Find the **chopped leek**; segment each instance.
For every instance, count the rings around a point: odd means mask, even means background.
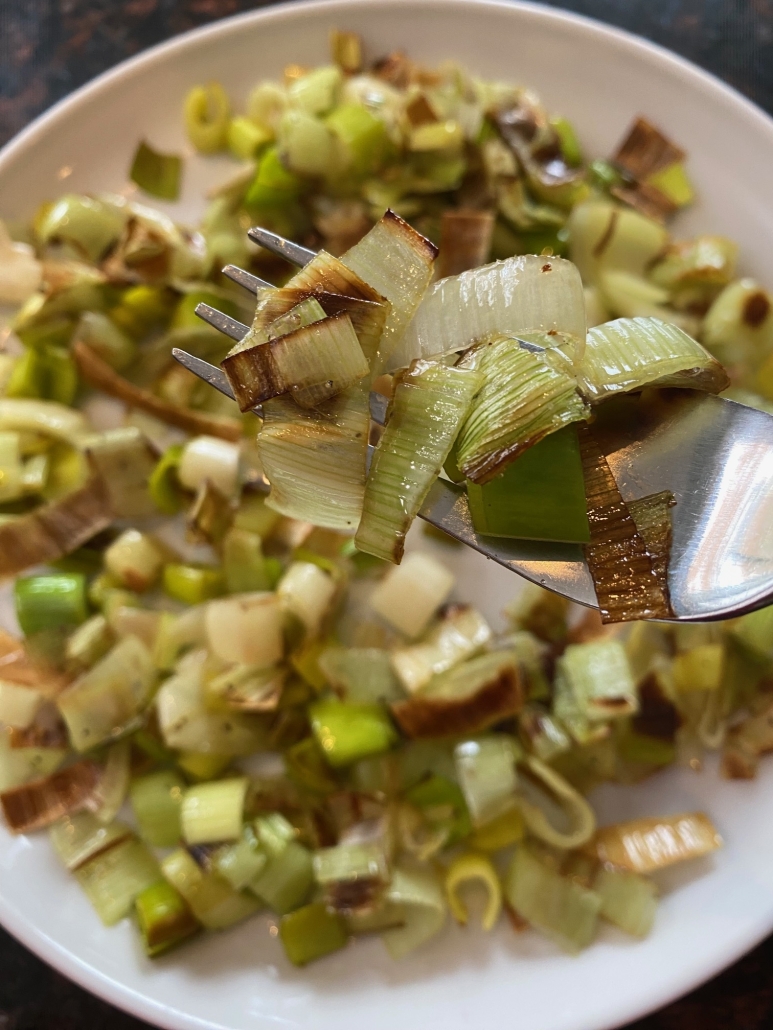
[[[645,874],[678,862],[706,855],[722,846],[722,840],[708,817],[704,813],[696,812],[661,818],[640,819],[601,828],[587,847],[602,861],[636,873]]]
[[[468,910],[458,895],[459,886],[468,883],[481,883],[487,892],[486,906],[482,916],[482,927],[489,932],[497,922],[502,906],[502,889],[495,869],[488,857],[467,853],[459,856],[454,860],[446,873],[445,882],[445,889],[451,911],[456,921],[462,925],[466,925],[468,918]]]
[[[221,930],[237,924],[255,913],[259,908],[258,900],[246,892],[237,892],[223,879],[213,872],[205,872],[187,851],[179,849],[167,856],[161,863],[161,871],[168,882],[182,897],[198,922],[208,929]]]
[[[625,650],[621,641],[610,639],[569,646],[560,660],[563,674],[581,712],[591,721],[620,718],[636,714],[638,707],[636,689]]]
[[[569,829],[560,831],[549,821],[542,807],[527,797],[519,796],[518,803],[524,822],[531,834],[552,847],[569,850],[587,843],[595,829],[595,816],[589,804],[576,790],[548,765],[533,755],[524,757],[523,768],[528,775],[549,793],[551,800],[563,810]]]
[[[409,693],[414,693],[430,681],[433,676],[444,672],[483,649],[492,637],[491,630],[484,618],[474,609],[465,606],[459,606],[451,609],[428,635],[426,641],[396,650],[392,656],[392,664],[402,684]]]
[[[131,831],[126,825],[118,823],[104,825],[89,812],[82,812],[73,814],[54,824],[50,831],[51,843],[62,863],[68,870],[75,871],[93,858],[132,836]]]
[[[155,677],[150,653],[137,637],[127,636],[116,644],[110,652],[88,671],[84,673],[59,695],[56,704],[67,725],[73,747],[79,751],[86,751],[123,733],[149,702],[154,685]]]
[[[523,705],[523,687],[515,654],[507,650],[480,655],[434,677],[420,690],[407,700],[392,703],[392,712],[404,733],[411,738],[432,738],[479,732],[501,720],[517,713]]]
[[[131,529],[126,531],[107,548],[104,555],[105,568],[119,583],[136,592],[141,592],[150,588],[158,577],[163,563],[163,554],[150,537],[136,530]]]
[[[184,498],[177,475],[183,449],[182,445],[176,444],[167,448],[150,475],[148,483],[149,492],[155,505],[162,514],[169,515],[176,514],[183,506]]]
[[[180,816],[183,839],[190,845],[232,840],[237,840],[241,834],[247,786],[247,781],[244,777],[199,784],[189,788],[183,796]]]
[[[279,936],[288,959],[296,966],[303,966],[312,961],[345,947],[348,939],[345,923],[341,916],[328,910],[323,903],[315,902],[283,916],[279,928]]]
[[[412,639],[423,633],[435,612],[446,600],[453,586],[454,576],[439,562],[427,554],[408,554],[408,556],[399,567],[391,569],[373,592],[370,599],[370,606],[393,626]]]
[[[209,602],[205,618],[208,643],[213,653],[225,661],[266,668],[275,664],[283,657],[284,646],[281,609],[277,596],[268,592],[255,592]]]
[[[155,858],[139,840],[128,839],[117,844],[105,852],[97,855],[76,870],[74,874],[104,924],[110,927],[129,915],[137,897],[160,878],[159,866]]]
[[[223,574],[220,569],[210,567],[171,563],[164,566],[162,579],[164,591],[171,597],[186,604],[197,605],[222,595],[226,586]]]
[[[385,945],[392,958],[397,959],[404,957],[438,933],[446,919],[446,907],[440,885],[428,870],[417,870],[397,867],[386,893],[386,901],[396,908],[402,919],[402,925],[384,931],[382,935]]]
[[[356,703],[371,703],[395,700],[402,695],[387,651],[375,648],[344,648],[334,647],[323,651],[319,658],[319,667],[326,681],[348,701]]]
[[[60,573],[16,579],[14,594],[17,619],[24,634],[29,636],[42,631],[64,626],[75,626],[85,621],[88,614],[85,575],[77,573]]]
[[[151,957],[163,953],[198,931],[199,925],[193,916],[180,893],[170,884],[163,879],[139,892],[135,899],[135,914],[146,952]]]
[[[184,108],[185,124],[189,139],[196,149],[204,153],[210,153],[221,149],[225,145],[230,111],[230,103],[223,87],[218,82],[210,82],[204,86],[196,86],[187,94]]]
[[[184,781],[172,770],[161,770],[135,779],[130,786],[130,799],[141,837],[148,843],[156,847],[175,847],[181,838],[181,809],[185,788]]]
[[[575,954],[590,944],[595,936],[602,899],[598,894],[563,876],[543,863],[524,845],[517,848],[504,881],[505,896],[510,904],[520,916],[553,940],[565,951]]]
[[[139,144],[134,156],[129,175],[130,179],[147,193],[164,200],[175,201],[179,197],[182,162],[178,155],[161,153],[155,150],[143,140]]]
[[[483,381],[483,376],[473,371],[450,368],[439,363],[417,362],[397,378],[386,429],[376,448],[366,484],[362,516],[355,539],[358,550],[399,564],[403,554],[405,535],[448,456],[455,438]]]
[[[313,875],[312,856],[306,848],[294,841],[288,841],[279,853],[271,854],[266,868],[249,884],[249,889],[269,906],[277,914],[284,915],[304,904],[313,888]]]
[[[314,702],[309,711],[313,732],[329,764],[336,768],[348,765],[362,758],[389,750],[397,742],[397,735],[385,710],[377,704],[351,703],[330,699]]]
[[[593,883],[593,890],[601,897],[602,903],[600,911],[601,916],[633,936],[642,938],[647,936],[653,924],[657,902],[657,890],[652,882],[634,873],[608,867],[601,867]]]
[[[298,618],[305,628],[307,635],[312,638],[319,633],[325,619],[328,615],[335,597],[337,586],[335,579],[314,563],[302,561],[296,561],[291,564],[277,585],[277,596],[283,609]]]
[[[457,774],[474,826],[482,827],[514,806],[517,781],[515,762],[517,748],[512,739],[501,735],[465,741],[457,745],[454,752]]]

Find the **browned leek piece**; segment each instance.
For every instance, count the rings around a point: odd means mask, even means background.
[[[637,873],[646,874],[684,860],[696,858],[711,853],[722,846],[722,839],[708,816],[701,812],[696,812],[658,818],[642,818],[601,828],[583,850],[594,855],[602,862]]]
[[[668,568],[672,539],[672,528],[671,509],[675,503],[674,495],[669,491],[664,491],[626,503],[635,524],[638,533],[643,540],[652,560],[653,569],[665,597],[669,600],[668,575]]]
[[[524,702],[524,689],[517,667],[514,663],[501,665],[488,679],[467,695],[454,697],[434,696],[430,693],[418,694],[404,701],[393,703],[391,707],[392,713],[398,724],[407,737],[414,739],[447,737],[467,733],[477,733],[502,720],[519,712]]]
[[[15,833],[27,833],[50,825],[62,817],[84,808],[92,797],[96,796],[102,773],[100,766],[88,759],[84,759],[46,777],[3,792],[0,796],[0,805],[9,828]]]
[[[266,400],[290,391],[291,384],[279,374],[276,352],[283,348],[291,348],[295,342],[290,334],[266,341],[266,333],[273,322],[305,299],[312,298],[319,302],[328,317],[340,319],[348,316],[368,364],[374,357],[389,307],[384,298],[338,259],[321,250],[304,268],[300,269],[284,288],[264,292],[259,298],[251,330],[231,351],[221,364],[228,378],[241,411],[247,411]],[[340,387],[325,396],[312,398],[313,403],[320,403],[341,391]],[[309,328],[296,331],[308,335]]]
[[[489,260],[495,220],[493,213],[489,211],[459,209],[444,211],[441,217],[441,228],[439,254],[437,264],[437,278],[445,278],[486,264]]]
[[[179,406],[131,383],[118,373],[83,341],[73,343],[72,352],[81,374],[85,380],[98,389],[124,402],[130,407],[138,408],[173,426],[193,435],[205,434],[236,442],[242,435],[241,423],[238,419],[213,415]]]
[[[619,622],[673,617],[673,612],[655,569],[655,563],[619,490],[606,460],[590,430],[586,426],[578,429],[584,474],[591,542],[585,546],[586,559],[592,577],[603,622]]]
[[[647,120],[639,117],[633,123],[627,135],[611,159],[630,181],[612,187],[612,194],[644,215],[661,221],[677,209],[677,205],[659,189],[646,181],[649,177],[666,168],[685,159],[686,153]]]
[[[59,500],[45,505],[28,514],[0,526],[0,576],[15,575],[32,566],[53,561],[73,552],[112,523],[114,515],[103,480],[98,476],[92,476],[83,487],[68,494]]]

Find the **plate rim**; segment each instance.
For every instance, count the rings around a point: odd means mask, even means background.
[[[309,11],[344,11],[351,8],[388,7],[411,9],[415,0],[285,0],[270,6],[233,15],[186,31],[158,43],[104,71],[53,104],[0,147],[0,173],[45,134],[60,118],[97,98],[111,83],[141,75],[146,67],[169,60],[169,56],[208,39],[229,34],[242,25],[264,22],[303,19]],[[536,22],[573,27],[575,32],[601,39],[617,49],[658,64],[717,99],[722,98],[757,131],[767,133],[773,141],[773,118],[743,93],[700,66],[661,45],[629,31],[568,10],[526,0],[420,0],[423,6],[501,9]],[[6,899],[0,886],[0,926],[45,963],[88,992],[127,1013],[166,1030],[215,1030],[219,1025],[173,1008],[136,990],[82,960],[25,917]],[[611,1009],[602,1025],[578,1024],[577,1030],[610,1030],[654,1012],[701,986],[749,952],[773,930],[773,917],[760,918],[752,932],[741,933],[719,959],[681,982],[678,987],[667,986],[649,996],[643,1008],[640,1000],[620,1003]]]

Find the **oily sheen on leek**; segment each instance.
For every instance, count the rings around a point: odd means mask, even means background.
[[[501,335],[468,351],[458,367],[474,367],[484,376],[484,382],[456,441],[456,462],[463,476],[477,483],[484,483],[493,478],[521,453],[547,435],[572,422],[583,420],[589,415],[587,405],[580,395],[573,375],[562,364],[549,362],[550,352],[538,353],[523,349],[514,337]]]
[[[388,300],[390,308],[384,328],[381,346],[381,361],[388,360],[391,351],[399,340],[429,286],[438,249],[392,211],[388,209],[375,227],[358,243],[343,255],[342,262]]]
[[[586,330],[584,293],[579,273],[574,265],[562,259],[523,255],[484,266],[438,281],[427,293],[399,344],[389,356],[387,367],[392,370],[407,366],[414,360],[462,350],[492,334],[516,334],[527,331],[566,333],[580,341],[584,340]]]
[[[284,515],[331,529],[352,530],[359,524],[365,488],[369,416],[368,392],[365,386],[358,384],[312,411],[301,410],[292,400],[275,399],[264,406],[264,422],[257,440],[258,453],[265,473],[271,485],[267,505]]]
[[[409,370],[398,377],[385,431],[375,451],[366,485],[362,517],[355,540],[359,550],[396,563],[402,559],[405,535],[448,455],[458,431],[483,380],[483,375],[469,369],[451,368],[435,362],[415,362]]]
[[[654,318],[620,318],[598,326],[588,332],[586,350],[579,368],[579,378],[584,392],[594,404],[614,394],[649,387],[673,387],[696,389],[717,394],[728,387],[729,380],[722,366],[699,344],[678,327]]]
[[[298,328],[283,335],[242,351],[223,362],[241,409],[245,411],[271,398],[287,393],[302,407],[313,407],[337,395],[367,374],[369,367],[349,317],[343,312]]]

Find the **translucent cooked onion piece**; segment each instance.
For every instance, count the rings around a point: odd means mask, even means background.
[[[108,493],[101,478],[95,475],[80,489],[68,494],[60,500],[42,506],[33,512],[0,525],[0,576],[15,575],[32,566],[53,561],[73,552],[112,523],[114,516]]]
[[[591,542],[585,547],[586,558],[593,580],[603,622],[617,622],[651,618],[670,619],[673,615],[668,597],[663,590],[650,554],[621,495],[608,464],[590,431],[584,426],[579,433],[585,479]]]
[[[523,349],[515,338],[500,336],[468,351],[458,367],[474,367],[484,376],[484,382],[460,431],[456,444],[456,462],[464,476],[476,483],[485,483],[503,471],[509,463],[542,438],[568,424],[588,418],[588,407],[578,392],[575,379],[569,370],[551,362],[542,354]]]
[[[84,759],[46,777],[0,793],[0,802],[8,827],[15,833],[26,833],[51,825],[59,819],[84,808],[98,790],[102,770],[94,761]]]
[[[614,394],[650,387],[681,387],[717,393],[729,387],[729,378],[720,364],[698,343],[676,326],[665,323],[658,318],[623,318],[594,327],[588,334],[585,352],[577,373],[583,391],[594,404]]]
[[[722,839],[708,816],[700,812],[657,818],[643,818],[600,828],[585,849],[603,862],[637,873],[646,874],[682,861],[709,854],[722,846]]]
[[[391,705],[392,713],[406,736],[415,739],[444,737],[464,733],[477,733],[499,721],[518,712],[523,705],[524,693],[516,658],[511,651],[501,651],[479,656],[435,677],[411,698]]]
[[[304,411],[288,399],[275,399],[264,405],[264,423],[258,435],[257,446],[263,470],[271,485],[267,506],[284,515],[330,529],[353,530],[359,524],[365,488],[369,416],[368,392],[362,384],[357,385],[313,411]]]
[[[245,411],[274,397],[289,393],[296,402],[306,408],[313,408],[339,394],[365,376],[369,368],[348,313],[342,312],[244,350],[225,359],[222,366],[228,377],[241,410]]]
[[[129,382],[118,373],[91,348],[81,340],[73,344],[72,351],[81,374],[85,380],[98,389],[122,401],[130,407],[141,409],[167,424],[175,426],[190,434],[206,434],[234,441],[241,438],[241,424],[237,419],[214,415],[177,405]]]
[[[570,262],[559,258],[524,255],[493,263],[437,282],[428,291],[400,342],[388,358],[386,365],[388,371],[406,367],[414,360],[462,350],[492,334],[517,334],[527,330],[563,332],[584,341],[586,330],[584,291],[577,268]]]
[[[341,261],[390,302],[390,308],[384,328],[381,346],[381,363],[390,361],[391,354],[423,298],[432,278],[437,248],[391,210],[387,210],[383,217],[365,237],[343,255]]]
[[[405,535],[444,464],[475,395],[483,383],[483,376],[474,370],[448,367],[435,362],[415,362],[408,370],[397,376],[385,430],[375,450],[366,483],[362,515],[355,539],[356,546],[361,551],[398,564],[403,556]]]

